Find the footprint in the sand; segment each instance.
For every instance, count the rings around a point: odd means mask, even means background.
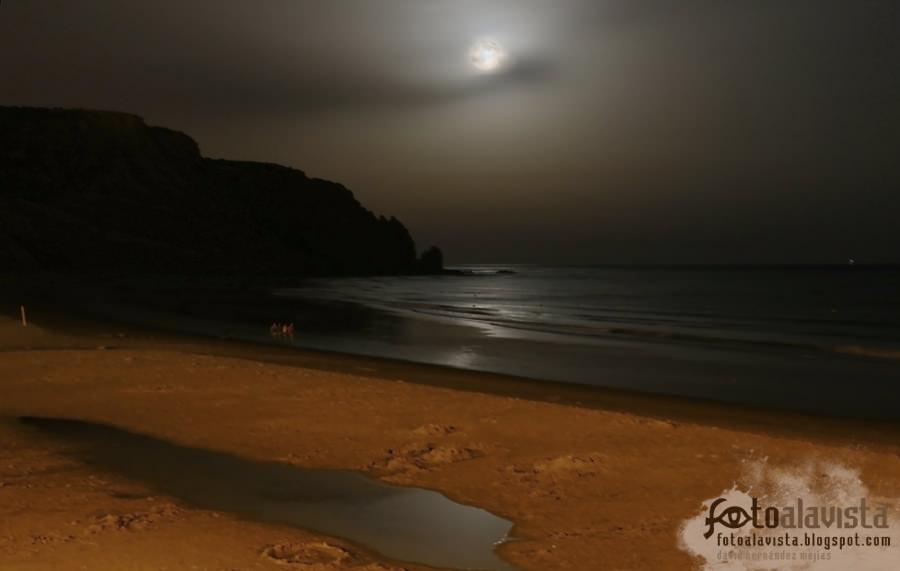
[[[372,463],[369,467],[382,472],[389,473],[403,472],[414,470],[428,470],[440,466],[476,459],[485,456],[484,450],[476,445],[465,447],[448,446],[431,443],[414,443],[400,448],[386,450],[385,455],[382,459]]]
[[[87,534],[94,534],[109,531],[143,531],[162,521],[172,519],[178,515],[179,509],[174,504],[166,504],[149,511],[118,514],[109,513],[95,518],[91,524],[86,527]]]
[[[405,571],[405,569],[378,563],[367,562],[351,551],[342,547],[325,542],[284,543],[269,545],[263,549],[262,556],[278,563],[307,571],[331,571],[345,569],[352,569],[358,571]]]
[[[534,463],[528,467],[512,466],[507,470],[527,481],[546,483],[563,481],[591,477],[610,471],[612,464],[607,455],[597,452],[572,454],[549,458]]]
[[[131,393],[170,393],[178,391],[180,389],[174,385],[164,384],[157,384],[159,385],[136,386],[122,389],[122,392]]]
[[[292,565],[306,569],[331,569],[343,567],[353,558],[350,552],[340,547],[323,542],[308,543],[284,543],[267,546],[263,551],[263,556],[280,563]]]
[[[610,460],[605,454],[597,452],[591,452],[589,453],[564,455],[538,462],[533,465],[533,472],[536,474],[570,474],[578,476],[585,476],[599,473],[608,470],[611,464]]]
[[[641,417],[636,417],[632,422],[653,428],[670,429],[674,429],[679,427],[679,424],[671,420],[663,418]]]
[[[67,543],[75,540],[76,536],[69,534],[50,533],[46,534],[35,534],[30,537],[32,545],[46,545],[58,543]]]
[[[412,431],[414,435],[436,437],[445,436],[457,432],[461,429],[455,425],[445,424],[428,424],[418,427]]]
[[[420,470],[428,470],[442,465],[453,464],[482,457],[486,455],[484,448],[480,445],[458,446],[419,441],[410,443],[402,447],[387,449],[383,458],[372,463],[365,467],[384,473],[396,473]],[[450,424],[435,424],[424,424],[410,431],[415,436],[441,439],[460,431],[461,427]]]

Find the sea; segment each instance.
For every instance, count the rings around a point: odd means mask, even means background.
[[[463,275],[322,279],[306,280],[294,287],[272,288],[272,297],[295,298],[330,306],[365,310],[366,317],[351,318],[352,326],[332,328],[327,322],[297,323],[293,344],[562,382],[681,396],[823,414],[876,419],[900,419],[900,267],[804,266],[588,267],[520,265],[468,265],[453,268]]]
[[[497,264],[456,266],[454,275],[340,278],[252,278],[252,284],[178,277],[152,282],[142,278],[76,302],[107,317],[217,338],[384,358],[568,384],[674,396],[805,413],[876,420],[900,420],[900,266],[692,266],[688,267],[554,266]],[[274,324],[294,324],[294,335],[271,334]]]

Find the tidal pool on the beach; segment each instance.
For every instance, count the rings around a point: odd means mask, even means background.
[[[305,469],[282,463],[251,460],[225,453],[184,446],[110,426],[77,420],[23,417],[19,421],[61,444],[65,455],[98,469],[141,482],[158,492],[174,497],[199,508],[229,512],[248,519],[298,527],[349,540],[394,560],[418,563],[443,568],[490,571],[515,569],[495,555],[494,548],[506,539],[513,524],[484,510],[454,502],[437,492],[416,488],[387,485],[356,471]]]

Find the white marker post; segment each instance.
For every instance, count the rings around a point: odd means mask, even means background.
[[[26,310],[24,305],[20,305],[20,309],[22,324],[23,327],[27,327]]]

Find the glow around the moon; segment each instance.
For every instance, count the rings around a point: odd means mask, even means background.
[[[506,58],[506,54],[501,45],[497,41],[486,39],[481,40],[474,44],[470,51],[470,57],[472,65],[479,71],[487,73],[495,71],[501,68]]]

